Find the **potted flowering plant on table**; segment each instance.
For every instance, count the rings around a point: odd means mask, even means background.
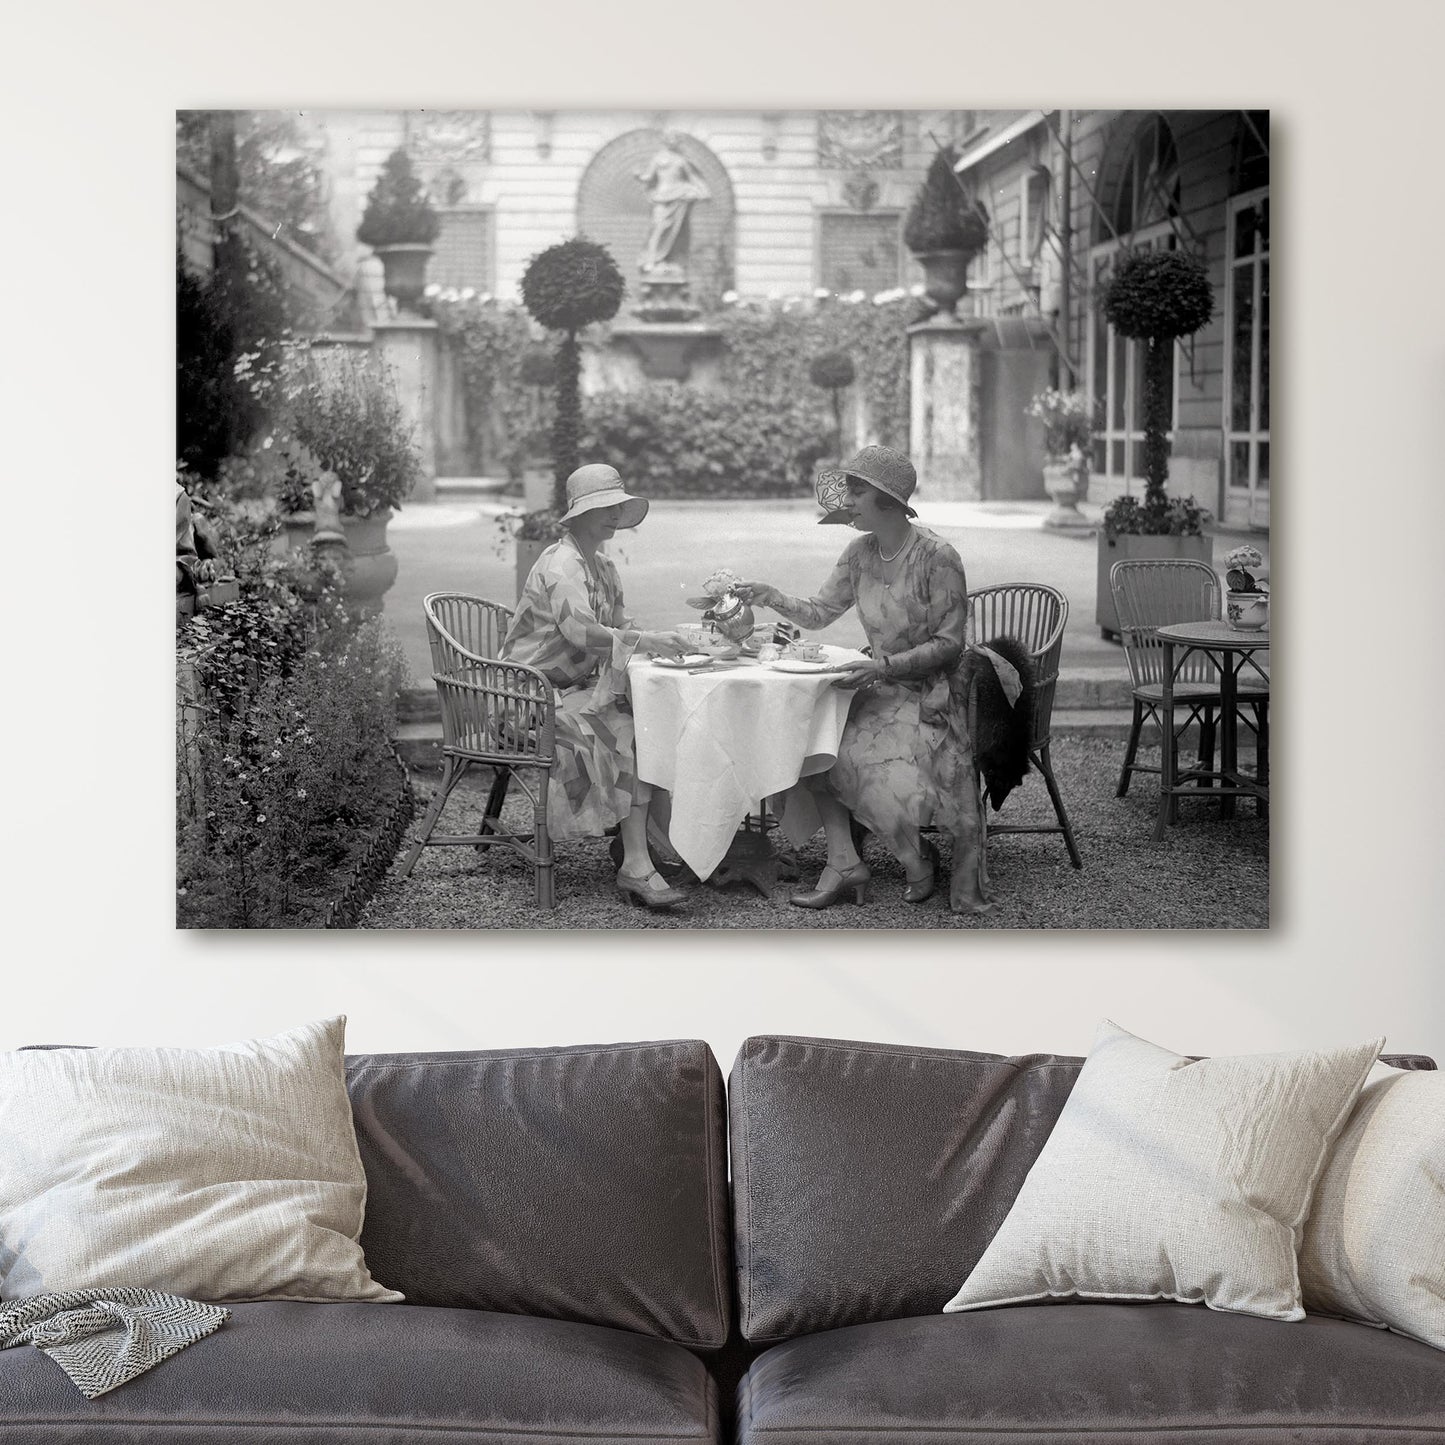
[[[1269,624],[1269,588],[1265,577],[1263,556],[1257,548],[1246,544],[1232,549],[1224,558],[1226,570],[1226,620],[1233,629],[1244,631],[1259,631]]]
[[[1096,417],[1096,406],[1082,392],[1066,392],[1051,388],[1034,395],[1024,415],[1043,423],[1045,460],[1043,470],[1045,488],[1055,504],[1054,510],[1045,518],[1044,526],[1057,529],[1084,528],[1091,525],[1078,508],[1078,502],[1087,498],[1089,479],[1089,457]]]
[[[403,311],[414,312],[424,292],[427,264],[441,223],[413,169],[405,150],[399,148],[389,156],[368,198],[356,239],[373,248],[383,265],[385,291]]]
[[[1210,563],[1213,542],[1203,531],[1212,515],[1192,497],[1171,497],[1166,491],[1169,461],[1169,373],[1175,341],[1199,331],[1213,316],[1213,290],[1204,262],[1179,250],[1142,250],[1125,253],[1103,291],[1103,314],[1119,336],[1145,343],[1143,411],[1145,490],[1142,502],[1130,495],[1118,497],[1106,508],[1099,540],[1096,620],[1105,636],[1119,636],[1109,576],[1114,562],[1139,558],[1188,558]]]

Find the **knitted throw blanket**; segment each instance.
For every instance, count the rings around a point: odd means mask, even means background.
[[[216,1331],[230,1316],[228,1309],[142,1288],[124,1287],[49,1293],[0,1304],[0,1349],[31,1343],[54,1359],[87,1398],[94,1398],[124,1384],[190,1344]]]

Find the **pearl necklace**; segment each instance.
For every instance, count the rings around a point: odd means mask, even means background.
[[[904,540],[900,546],[891,557],[882,553],[881,543],[879,547],[879,552],[880,560],[886,563],[891,563],[897,559],[908,545],[912,538],[911,528],[906,535]]]

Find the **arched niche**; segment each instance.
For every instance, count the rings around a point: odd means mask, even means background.
[[[651,208],[647,191],[637,177],[661,145],[662,130],[645,128],[627,132],[603,146],[588,165],[579,185],[577,208],[579,234],[608,247],[628,282],[628,302],[634,305],[639,297],[639,260],[650,230]],[[706,145],[686,133],[677,131],[681,152],[703,177],[712,198],[694,205],[689,216],[690,240],[688,270],[692,300],[706,311],[716,310],[722,293],[733,286],[734,196],[726,168]]]

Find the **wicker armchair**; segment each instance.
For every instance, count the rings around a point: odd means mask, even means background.
[[[1011,833],[1061,833],[1074,868],[1082,868],[1083,862],[1052,767],[1050,754],[1052,709],[1059,674],[1063,635],[1070,607],[1063,593],[1045,584],[1013,583],[979,588],[969,594],[968,641],[978,645],[1000,636],[1013,636],[1026,648],[1035,667],[1036,679],[1028,756],[1043,778],[1058,822],[1052,825],[988,823],[988,835]]]
[[[507,607],[462,593],[433,593],[423,600],[436,685],[442,709],[444,770],[441,783],[400,872],[407,878],[424,846],[509,847],[534,865],[537,906],[555,908],[554,870],[551,841],[547,828],[547,791],[555,754],[555,704],[552,686],[537,669],[496,659],[512,614]],[[473,765],[493,770],[493,781],[478,836],[431,836],[450,794]],[[532,803],[533,825],[529,832],[503,832],[498,825],[508,786],[514,778]]]
[[[1177,671],[1172,691],[1174,716],[1162,718],[1164,650],[1156,629],[1175,623],[1216,620],[1220,617],[1220,590],[1217,574],[1205,563],[1192,560],[1137,560],[1115,562],[1109,574],[1133,688],[1133,716],[1116,795],[1126,796],[1134,772],[1160,773],[1161,768],[1136,762],[1144,722],[1152,720],[1177,759],[1178,739],[1196,720],[1200,726],[1199,785],[1210,786],[1214,755],[1215,715],[1221,704],[1218,669],[1205,652],[1191,652]],[[1267,776],[1268,724],[1268,679],[1239,680],[1239,700],[1249,706],[1252,716],[1239,713],[1257,734],[1260,770]],[[1171,818],[1177,815],[1177,799],[1171,799]],[[1184,719],[1176,724],[1176,715],[1183,709]]]

